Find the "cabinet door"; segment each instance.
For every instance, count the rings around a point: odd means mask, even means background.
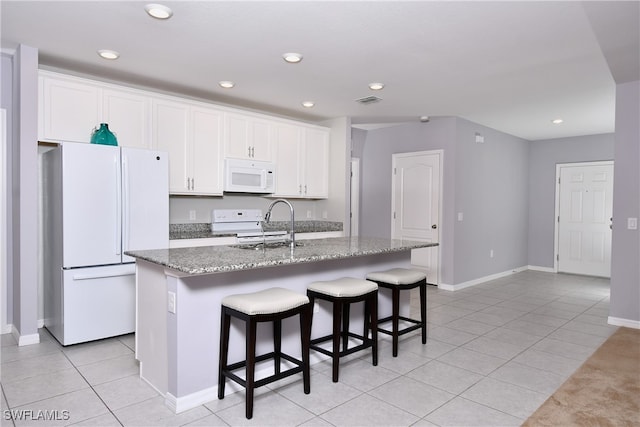
[[[127,147],[140,148],[150,148],[151,143],[150,136],[150,113],[151,97],[143,96],[131,92],[109,89],[103,90],[103,122],[108,123],[110,129],[117,137],[118,145]]]
[[[285,197],[302,197],[302,184],[300,178],[301,163],[302,133],[302,129],[294,126],[281,125],[277,125],[275,131],[275,150],[276,154],[275,159],[277,171],[276,176],[276,190],[274,195]]]
[[[191,111],[191,159],[192,169],[191,174],[192,180],[192,192],[202,195],[222,195],[223,190],[222,147],[222,137],[223,113],[217,110],[193,107]]]
[[[249,122],[249,117],[231,114],[226,114],[225,117],[224,133],[225,157],[230,158],[250,159],[251,155],[249,139],[250,135]]]
[[[267,161],[272,161],[273,159],[272,151],[273,129],[274,127],[272,123],[266,120],[255,119],[250,121],[250,135],[251,157],[256,160]]]
[[[99,125],[101,115],[99,97],[100,99],[100,89],[96,86],[77,81],[55,78],[47,76],[42,78],[42,91],[40,100],[42,104],[40,108],[41,113],[40,140],[49,141],[89,142],[94,128]]]
[[[188,174],[189,167],[188,162],[188,119],[189,109],[188,105],[157,99],[153,101],[152,138],[152,148],[165,151],[169,154],[169,192],[175,194],[184,194],[190,192],[191,185],[190,178]]]
[[[328,198],[329,155],[329,132],[315,129],[305,129],[305,151],[304,156],[305,160],[304,187],[304,196],[310,198]]]
[[[225,114],[225,133],[224,137],[225,145],[225,157],[230,158],[251,159],[255,160],[272,161],[272,135],[273,129],[272,122],[254,117],[235,114]]]

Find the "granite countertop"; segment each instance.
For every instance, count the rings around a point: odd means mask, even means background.
[[[399,252],[422,247],[438,246],[437,244],[424,242],[378,238],[352,237],[331,238],[306,240],[292,251],[289,246],[265,249],[243,249],[236,246],[212,246],[133,251],[127,251],[125,254],[188,274],[204,274],[237,271],[282,265],[305,263],[369,255]]]
[[[169,236],[169,240],[192,239],[209,238],[235,236],[237,234],[225,232],[215,233],[211,232],[211,223],[188,223],[184,224],[170,224]],[[331,221],[305,220],[301,221],[295,221],[294,233],[343,231],[343,223]],[[282,230],[289,231],[290,221],[273,221],[268,224],[264,223],[263,227],[265,231],[277,231]]]

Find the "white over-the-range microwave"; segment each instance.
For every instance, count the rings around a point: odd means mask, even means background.
[[[275,192],[275,164],[271,162],[249,160],[237,159],[225,159],[224,187],[224,191],[231,192],[254,193],[263,193],[267,194]]]

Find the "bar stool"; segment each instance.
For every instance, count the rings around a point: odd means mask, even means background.
[[[398,353],[398,338],[399,336],[418,329],[422,329],[422,343],[426,344],[427,337],[426,302],[426,275],[419,271],[402,268],[395,268],[384,271],[374,272],[367,274],[366,279],[377,283],[380,287],[391,289],[392,293],[392,315],[378,320],[378,324],[390,321],[392,322],[392,330],[384,329],[379,327],[378,331],[392,336],[393,348],[393,357],[397,357]],[[400,291],[413,289],[413,288],[420,287],[420,321],[399,315],[399,307]],[[399,330],[399,319],[414,324],[403,329]]]
[[[372,351],[372,361],[374,366],[378,364],[377,357],[377,300],[378,286],[373,282],[361,279],[346,277],[329,281],[319,281],[311,283],[307,289],[307,295],[310,300],[310,305],[314,307],[315,298],[331,302],[333,311],[333,327],[332,334],[310,340],[310,348],[332,357],[332,381],[338,383],[339,358],[370,347]],[[364,321],[363,334],[359,335],[349,331],[350,303],[364,302]],[[348,348],[349,337],[355,338],[362,341],[361,344]],[[317,344],[331,340],[333,341],[332,350],[325,349]],[[340,342],[342,338],[342,350],[340,350]],[[369,339],[369,329],[372,333]]]
[[[303,378],[304,394],[310,394],[310,382],[309,351],[312,307],[307,296],[284,288],[271,288],[253,293],[231,295],[223,298],[221,316],[220,351],[218,377],[218,399],[224,399],[225,383],[225,378],[232,380],[245,388],[246,396],[246,419],[252,419],[254,389],[292,375],[302,372]],[[300,320],[302,360],[297,359],[281,351],[281,323],[283,319],[300,314]],[[246,360],[228,365],[230,322],[232,316],[244,320],[246,327]],[[256,331],[258,322],[273,322],[273,333],[274,351],[256,357]],[[259,380],[255,381],[255,363],[274,358],[274,374]],[[282,371],[280,364],[282,358],[294,364],[292,368]],[[232,371],[245,367],[246,373],[244,380]]]

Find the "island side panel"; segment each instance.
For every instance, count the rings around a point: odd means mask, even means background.
[[[169,371],[168,402],[178,413],[217,398],[217,378],[221,301],[226,295],[252,292],[271,287],[283,287],[305,294],[309,283],[320,280],[330,280],[346,276],[364,278],[368,272],[396,267],[410,268],[410,251],[406,251],[334,260],[327,260],[303,264],[286,265],[224,273],[174,277],[167,276],[168,289],[176,291],[176,315],[166,314],[167,323],[168,367]],[[282,349],[296,358],[300,355],[299,319],[293,318],[283,322]],[[234,321],[230,339],[229,361],[243,360],[245,356],[244,325]],[[330,334],[332,324],[330,307],[321,304],[318,312],[314,313],[313,337]],[[257,348],[258,354],[272,350],[271,324],[260,325]],[[381,293],[379,300],[379,317],[391,314],[391,297]],[[353,308],[352,326],[354,331],[362,331],[362,310],[357,306]],[[408,292],[402,304],[407,315],[409,308]],[[312,363],[322,360],[316,352],[312,352]],[[226,387],[231,392],[239,389],[229,382]]]
[[[168,391],[168,384],[167,309],[167,280],[164,267],[138,259],[136,263],[136,325],[135,344],[136,358],[140,363],[140,377],[151,385],[163,395]]]

